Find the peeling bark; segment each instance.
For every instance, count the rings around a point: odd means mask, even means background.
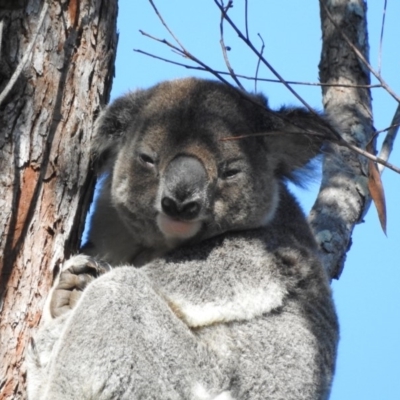
[[[322,258],[325,266],[332,278],[340,278],[347,252],[351,245],[351,237],[355,224],[360,223],[370,204],[370,198],[368,190],[368,161],[343,147],[331,146],[325,155],[323,169],[323,179],[317,200],[310,214],[310,222],[321,249]],[[348,44],[343,39],[341,30],[363,54],[368,59],[369,50],[366,15],[366,4],[364,0],[320,0],[323,45],[320,66],[320,82],[336,84],[370,85],[370,72],[357,57]],[[335,124],[339,131],[346,140],[364,149],[374,133],[370,90],[365,88],[322,86],[324,109]],[[340,30],[335,27],[328,16],[324,6],[326,6]]]
[[[0,399],[21,399],[25,397],[25,371],[23,362],[28,343],[41,318],[41,311],[57,267],[64,259],[77,250],[87,208],[93,188],[93,175],[91,171],[89,151],[93,122],[102,105],[107,102],[110,93],[117,40],[116,27],[117,0],[72,0],[50,1],[42,25],[38,27],[38,18],[45,3],[41,0],[15,1],[0,0],[0,20],[3,24],[0,66],[0,93],[3,91],[27,50],[35,34],[39,32],[30,56],[15,84],[0,108],[0,275]]]

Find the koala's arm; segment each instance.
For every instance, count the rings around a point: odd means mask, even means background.
[[[234,398],[268,399],[325,400],[328,395],[334,369],[338,331],[337,322],[327,278],[315,255],[314,243],[305,221],[296,217],[296,206],[284,191],[281,200],[289,207],[290,212],[282,206],[278,211],[276,220],[263,229],[245,232],[225,234],[194,246],[177,249],[169,256],[154,261],[140,269],[129,267],[118,268],[93,281],[84,292],[74,310],[70,311],[51,351],[39,353],[47,362],[44,374],[35,374],[45,380],[38,387],[45,391],[44,399],[105,398],[151,398],[204,399],[230,395]],[[28,383],[31,374],[28,367]]]
[[[303,307],[296,304],[296,300],[287,302],[283,308],[259,318],[243,323],[236,322],[232,324],[232,338],[236,344],[237,363],[238,367],[232,378],[233,385],[229,388],[233,397],[239,399],[268,400],[328,400],[334,371],[337,341],[337,325],[332,313],[332,306],[323,304],[317,305],[312,313],[307,315]]]
[[[194,246],[179,249],[164,259],[156,260],[142,268],[177,315],[205,342],[212,346],[222,358],[226,358],[235,366],[231,376],[230,393],[237,399],[247,398],[251,399],[324,400],[328,398],[334,371],[338,338],[338,324],[328,278],[316,255],[316,247],[310,230],[295,201],[287,192],[282,190],[281,203],[274,221],[264,228],[251,231],[226,234]]]
[[[130,267],[119,267],[92,282],[85,290],[74,309],[56,321],[59,337],[53,337],[54,341],[44,367],[39,373],[28,366],[29,399],[133,399],[137,398],[190,399],[231,399],[228,392],[230,373],[226,370],[232,367],[226,365],[211,350],[204,346],[183,322],[179,320],[164,301],[153,288],[148,278],[137,269]],[[36,342],[36,355],[42,361],[46,345],[39,348],[43,343],[43,337],[49,334],[49,324],[39,332]]]
[[[55,356],[61,338],[65,327],[69,318],[77,304],[85,287],[97,277],[110,270],[110,266],[103,262],[99,262],[89,256],[79,255],[71,258],[64,263],[50,291],[44,307],[40,326],[39,330],[32,340],[27,354],[28,384],[28,397],[31,399],[42,399],[44,389],[49,381],[49,376],[52,361]]]
[[[190,327],[200,339],[214,348],[221,358],[229,360],[233,368],[229,390],[235,399],[270,400],[326,400],[329,395],[335,364],[338,335],[338,325],[328,280],[312,249],[292,243],[292,248],[286,246],[285,239],[275,241],[275,250],[268,251],[268,240],[264,241],[263,236],[268,236],[268,229],[227,235],[222,238],[203,243],[199,246],[175,251],[170,259],[156,261],[142,268],[154,280],[171,308]]]
[[[266,231],[255,231],[216,238],[191,248],[182,248],[169,258],[157,260],[139,270],[131,267],[118,268],[93,281],[86,289],[74,309],[45,327],[36,342],[36,353],[45,368],[34,373],[28,368],[29,393],[43,393],[29,398],[58,399],[119,399],[150,398],[180,399],[268,399],[325,400],[328,395],[333,374],[337,340],[337,323],[328,283],[318,262],[306,249],[279,250],[268,252],[262,239]],[[44,338],[53,340],[54,346],[44,346]]]

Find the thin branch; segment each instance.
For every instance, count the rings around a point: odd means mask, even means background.
[[[285,80],[272,66],[254,46],[251,41],[247,39],[230,18],[229,15],[225,14],[225,18],[233,29],[238,34],[239,38],[245,42],[248,47],[252,50],[263,63],[294,96],[313,114],[316,115],[315,111]],[[223,9],[221,5],[218,0],[213,0],[222,13]],[[332,130],[335,136],[339,135],[338,133]]]
[[[267,108],[262,104],[255,101],[250,97],[248,95],[247,91],[241,91],[221,76],[218,72],[207,65],[198,59],[186,50],[184,49],[180,49],[165,39],[161,39],[153,36],[141,30],[138,30],[141,34],[151,39],[161,43],[172,49],[175,52],[183,57],[188,58],[202,66],[204,70],[211,73],[215,76],[222,82],[235,90],[248,100],[268,113],[275,115],[275,113]],[[277,116],[282,119],[303,130],[307,133],[307,129],[298,125],[286,118],[282,115]],[[146,53],[140,50],[139,52]],[[153,56],[157,58],[161,57]],[[316,115],[315,111],[313,110]]]
[[[338,144],[338,145],[346,147],[355,152],[377,163],[382,164],[396,172],[400,174],[400,168],[399,168],[388,162],[375,156],[374,155],[351,144],[346,141],[337,133],[335,136],[335,139],[331,138],[324,138],[330,141]],[[205,71],[210,72],[220,80],[225,83],[229,86],[234,88],[234,86],[224,79],[222,77],[219,73],[200,61],[196,61],[197,59],[189,53],[186,53],[170,43],[164,39],[159,39],[152,36],[142,31],[139,31],[144,35],[152,39],[162,43],[175,50],[180,54],[187,57],[196,62],[201,63]],[[302,134],[306,134],[316,136],[321,136],[317,133],[298,126],[289,120],[293,125],[302,129]],[[255,102],[253,103],[257,105],[268,111],[264,106]],[[251,97],[247,99],[251,102]],[[286,120],[283,116],[279,117]],[[152,56],[156,58],[161,58],[156,56]],[[139,52],[146,54],[140,50]],[[244,95],[244,92],[239,92]],[[240,137],[235,137],[236,139]]]
[[[169,27],[164,20],[162,16],[159,12],[153,1],[154,0],[149,0],[149,1],[155,12],[162,24],[175,41],[180,47],[183,51],[185,49],[183,45],[182,44]]]
[[[379,84],[373,85],[363,85],[343,84],[312,82],[308,82],[294,81],[286,80],[286,82],[293,85],[314,86],[344,87],[357,88],[365,88],[367,89],[380,88],[383,87]],[[187,69],[191,69],[200,71],[209,72],[208,70],[202,67],[181,63],[176,61],[161,57],[151,53],[144,51],[140,49],[132,49],[136,52],[159,60],[165,62],[175,65],[183,67]],[[257,80],[263,82],[278,83],[282,84],[280,80],[274,79],[255,77],[239,74],[234,74],[241,79],[250,80]],[[214,70],[217,73],[223,75],[230,75],[229,72],[224,71]],[[143,34],[146,34],[142,31],[139,31]],[[181,56],[183,54],[177,53]]]
[[[247,134],[238,135],[234,136],[230,136],[220,139],[220,141],[232,141],[239,140],[252,137],[271,136],[280,136],[282,135],[282,131],[269,131],[267,132],[262,132]],[[310,131],[305,132],[303,131],[291,131],[289,132],[285,132],[285,133],[298,135],[303,134],[305,134],[309,136],[318,137],[322,139],[326,139],[325,135],[318,132]]]
[[[385,132],[386,132],[393,128],[398,127],[400,126],[400,123],[392,125],[391,125],[388,127],[374,132],[374,136],[373,139],[379,134]]]
[[[258,77],[259,69],[261,62],[260,58],[258,58],[255,74],[255,92],[257,92],[257,87]],[[258,35],[262,43],[261,49],[260,52],[262,56],[265,48],[265,44],[263,39],[261,35],[258,32]]]
[[[237,27],[227,14],[225,18],[238,35],[246,44],[259,58],[267,67],[281,82],[310,112],[311,114],[318,115],[315,111],[283,78],[262,55]],[[379,157],[377,157],[366,151],[344,140],[338,132],[332,128],[330,130],[335,137],[339,145],[346,147],[355,152],[377,163],[382,164],[400,174],[400,168],[397,167]],[[341,32],[342,35],[352,48],[355,51],[360,54],[360,58],[368,64],[374,74],[371,66],[367,62],[359,50],[355,48],[347,37]],[[376,76],[383,88],[384,88],[397,99],[397,97],[382,78]],[[217,0],[214,0],[218,8],[221,10],[221,6]],[[327,7],[321,2],[325,9]],[[330,11],[326,10],[328,15]],[[306,129],[304,133],[308,133]]]
[[[153,0],[149,0],[150,3],[159,19],[168,32],[173,38],[180,47],[180,48],[175,46],[166,40],[157,38],[146,33],[140,30],[141,34],[166,45],[171,48],[184,58],[188,58],[200,65],[207,71],[216,76],[219,80],[223,82],[229,86],[234,87],[230,83],[214,70],[189,52],[185,48],[172,31],[166,23],[154,3]]]
[[[248,0],[245,0],[245,24],[246,38],[249,39],[249,35],[248,22]]]
[[[397,108],[393,118],[392,123],[385,138],[380,152],[379,157],[384,160],[388,160],[393,148],[393,145],[399,128],[400,122],[400,103]],[[380,173],[382,174],[385,166],[384,164],[380,164],[378,167]]]
[[[217,72],[187,51],[186,49],[180,49],[165,39],[160,39],[149,34],[141,30],[138,30],[141,34],[151,39],[161,43],[169,47],[173,50],[178,54],[185,58],[188,58],[193,61],[199,64],[205,71],[209,72],[222,82],[226,84],[231,87],[234,87],[230,82],[225,79]]]
[[[226,66],[229,72],[231,77],[235,82],[241,90],[245,91],[245,88],[244,88],[234,72],[233,68],[231,66],[227,52],[227,48],[225,44],[224,37],[223,23],[227,12],[232,6],[232,1],[230,0],[227,5],[228,6],[224,7],[222,13],[221,11],[220,28],[220,43],[225,63]]]
[[[30,56],[32,51],[41,27],[47,12],[48,8],[48,2],[44,2],[39,18],[37,26],[36,32],[33,36],[23,57],[14,72],[9,81],[3,90],[0,94],[0,107],[3,102],[12,89],[18,79],[26,64]]]
[[[382,18],[382,23],[381,27],[380,40],[379,46],[378,61],[378,73],[381,74],[382,53],[383,42],[383,38],[385,23],[386,12],[387,6],[387,0],[384,0],[384,6]]]
[[[237,90],[237,89],[220,74],[188,52],[176,38],[163,19],[156,8],[152,0],[149,0],[155,10],[157,15],[165,27],[181,48],[179,48],[164,39],[160,39],[141,31],[142,34],[154,40],[166,45],[184,57],[188,58],[200,65],[219,79],[220,81]],[[308,105],[295,90],[291,88],[288,84],[279,74],[267,61],[253,45],[250,41],[246,39],[240,30],[236,26],[227,14],[224,14],[224,17],[239,36],[252,50],[280,81],[283,84],[289,89],[310,112],[312,114],[318,116],[315,110]],[[380,163],[393,170],[398,173],[400,173],[400,168],[397,167],[376,156],[349,143],[336,131],[333,128],[329,127],[328,128],[335,138],[326,138],[326,140],[332,141],[353,151],[377,163]],[[269,110],[259,103],[255,102],[251,97],[247,96],[246,91],[238,91],[247,99],[258,106],[262,107],[267,113]],[[290,121],[295,126],[299,127],[304,134],[315,135],[315,133]],[[218,0],[214,0],[221,12],[225,9],[218,3]],[[285,119],[284,117],[280,116],[280,118]]]
[[[381,85],[396,101],[400,103],[400,98],[390,87],[384,80],[379,73],[375,71],[361,52],[351,41],[344,32],[340,29],[339,25],[335,22],[333,17],[326,6],[323,1],[320,0],[320,4],[324,9],[328,18],[346,42],[356,55],[365,65],[368,69],[375,77],[379,81]]]
[[[385,166],[400,174],[400,168],[388,162],[382,158],[374,155],[369,152],[349,143],[341,138],[336,139],[334,138],[329,138],[328,141],[348,148],[353,151],[361,155],[374,162]],[[232,141],[247,138],[249,137],[266,136],[282,135],[282,131],[269,131],[271,132],[266,132],[247,134],[231,137],[227,137],[220,140],[222,141]],[[297,132],[293,131],[285,133],[296,134],[300,134],[323,138],[326,139],[326,136],[317,132],[307,130],[307,131],[302,130]]]
[[[2,19],[0,22],[0,59],[1,61],[1,56],[2,40],[3,27],[4,23]]]

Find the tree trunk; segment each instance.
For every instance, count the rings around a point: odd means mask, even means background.
[[[310,222],[320,246],[325,266],[332,278],[338,278],[343,268],[345,258],[351,244],[351,237],[354,226],[362,220],[370,204],[370,198],[368,190],[368,163],[366,159],[357,155],[346,148],[331,145],[324,159],[322,184],[317,200],[310,214]],[[369,50],[366,15],[366,4],[364,0],[320,0],[323,44],[320,66],[320,81],[324,83],[354,85],[370,85],[370,72],[356,55],[344,38],[343,33],[357,49],[358,48],[367,60]],[[322,86],[324,109],[336,125],[339,131],[348,142],[365,149],[373,134],[373,125],[370,90],[366,88]]]
[[[25,399],[25,370],[23,362],[28,343],[40,320],[42,309],[56,269],[64,259],[77,250],[87,208],[93,188],[93,176],[90,166],[89,151],[94,120],[102,105],[109,100],[117,41],[116,28],[117,0],[68,0],[54,1],[32,0],[0,0],[0,22],[3,26],[0,65],[0,251],[1,256],[0,265],[1,276],[0,287],[0,399]],[[11,75],[22,67],[22,71],[16,80]],[[15,82],[8,91],[10,79]]]

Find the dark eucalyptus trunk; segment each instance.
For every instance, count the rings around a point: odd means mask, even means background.
[[[0,290],[0,399],[21,399],[25,397],[25,370],[23,361],[29,340],[39,323],[44,302],[51,285],[54,271],[64,259],[77,250],[87,208],[93,188],[93,174],[91,170],[89,149],[92,136],[93,121],[101,108],[108,100],[111,87],[117,40],[116,28],[117,0],[67,0],[63,1],[19,0],[8,1],[0,0],[0,20],[3,26],[0,65],[0,266],[1,273]],[[17,69],[23,69],[8,92],[8,83]],[[26,64],[21,63],[25,56]]]

